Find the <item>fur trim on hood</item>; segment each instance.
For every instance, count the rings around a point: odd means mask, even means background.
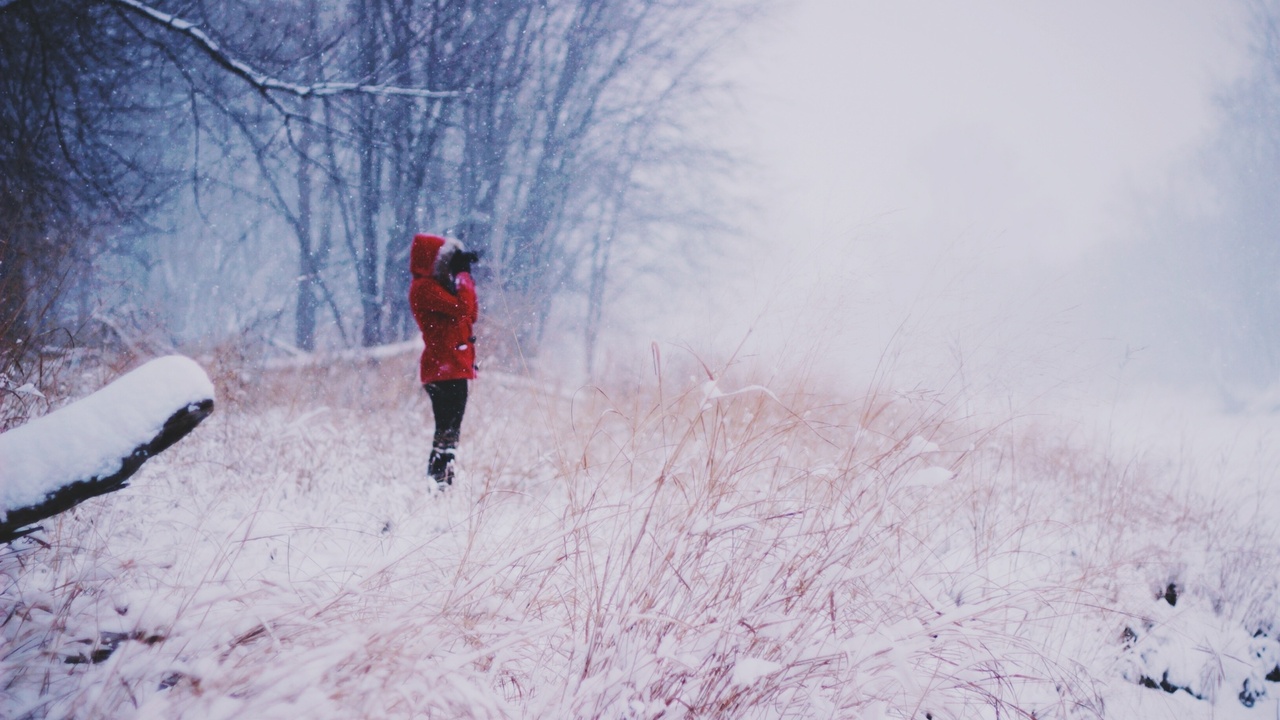
[[[448,271],[449,263],[455,253],[465,251],[465,246],[460,240],[427,234],[417,234],[411,248],[411,271],[414,278],[433,278],[452,293],[456,291],[453,278]]]

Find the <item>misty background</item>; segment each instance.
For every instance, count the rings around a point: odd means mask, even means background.
[[[34,367],[30,352],[112,346],[143,354],[168,348],[228,346],[270,355],[371,346],[414,337],[403,302],[407,243],[414,231],[458,234],[487,256],[480,282],[488,363],[583,378],[645,359],[653,341],[699,352],[733,352],[856,384],[883,366],[924,379],[967,373],[1060,380],[1129,373],[1218,388],[1230,402],[1269,386],[1280,373],[1275,192],[1280,167],[1275,3],[1201,0],[1055,3],[837,2],[446,3],[426,12],[393,0],[301,1],[197,9],[172,2],[0,1],[3,72],[0,177],[5,374],[15,383]]]
[[[1257,3],[1177,2],[1075,3],[813,2],[797,3],[751,35],[749,56],[740,67],[743,125],[763,173],[758,232],[775,261],[738,291],[745,298],[762,282],[781,320],[775,333],[793,347],[812,337],[829,372],[861,376],[881,361],[930,380],[953,376],[958,367],[1011,383],[1013,376],[1042,376],[1044,383],[1125,376],[1186,383],[1264,385],[1275,379],[1275,281],[1273,193],[1275,56],[1266,30],[1275,18],[1275,6]]]

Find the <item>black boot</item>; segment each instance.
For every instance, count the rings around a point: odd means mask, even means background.
[[[428,473],[437,483],[440,489],[452,485],[454,475],[453,466],[454,455],[453,448],[445,447],[437,447],[432,450],[429,462]]]

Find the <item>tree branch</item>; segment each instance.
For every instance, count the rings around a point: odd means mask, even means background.
[[[120,469],[110,475],[76,480],[48,493],[41,501],[33,505],[7,510],[5,517],[0,522],[0,544],[8,543],[33,531],[28,526],[66,511],[89,499],[122,489],[147,459],[160,453],[189,433],[213,411],[213,399],[204,399],[184,406],[167,419],[158,435],[148,442],[141,445],[121,461]]]
[[[443,98],[460,96],[465,91],[435,91],[419,88],[351,83],[328,82],[309,85],[289,82],[272,77],[231,56],[215,40],[193,23],[173,15],[165,13],[136,0],[101,0],[108,3],[128,9],[193,41],[201,51],[222,68],[246,81],[262,92],[278,91],[304,98],[336,96],[346,94],[363,94],[383,96],[403,96],[421,98]]]

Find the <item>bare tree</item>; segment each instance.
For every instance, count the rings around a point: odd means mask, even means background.
[[[397,98],[388,105],[388,188],[391,216],[383,274],[386,339],[403,339],[416,330],[408,305],[408,254],[412,235],[418,231],[421,223],[435,224],[447,203],[442,196],[449,181],[441,171],[443,153],[455,106],[471,89],[472,81],[465,58],[459,57],[468,49],[463,35],[468,23],[467,2],[433,2],[428,13],[412,0],[397,0],[388,3],[387,30],[390,36],[392,80],[400,85],[423,84],[441,88],[468,89],[457,97]]]
[[[531,171],[511,180],[516,185],[499,249],[505,303],[516,315],[508,320],[522,355],[537,354],[555,298],[571,293],[585,274],[588,311],[582,321],[588,347],[597,342],[618,241],[625,235],[654,242],[650,232],[663,220],[692,221],[700,213],[688,188],[669,184],[666,194],[644,185],[665,168],[688,171],[701,164],[704,185],[724,163],[706,163],[710,156],[698,146],[708,136],[695,133],[673,143],[671,130],[681,131],[681,117],[706,101],[709,91],[708,60],[720,43],[750,16],[753,5],[716,4],[692,0],[675,2],[607,0],[569,5],[549,25],[557,39],[538,61],[524,108],[532,121],[515,153]],[[644,212],[635,212],[639,203],[651,204]]]
[[[34,239],[48,234],[52,217],[99,220],[112,236],[126,219],[154,220],[167,192],[179,187],[209,233],[236,233],[238,246],[295,258],[295,281],[263,285],[262,313],[277,318],[290,303],[294,344],[312,350],[319,340],[318,310],[327,306],[339,336],[369,346],[413,332],[406,304],[408,238],[419,229],[457,233],[486,255],[490,328],[508,357],[536,354],[557,297],[585,296],[584,336],[590,347],[597,342],[617,261],[633,257],[633,242],[666,220],[693,218],[688,204],[653,187],[666,166],[689,166],[697,152],[672,152],[671,132],[684,109],[701,101],[711,50],[741,19],[745,5],[704,0],[353,0],[337,5],[311,0],[182,4],[168,0],[17,0],[0,6],[0,30],[18,38],[0,50],[0,82],[16,84],[3,109],[22,120],[0,128],[11,135],[43,132],[44,143],[10,142],[4,148],[35,148],[45,154],[0,158],[16,179],[0,187],[0,209]],[[91,78],[112,98],[108,80],[150,101],[119,109],[46,93],[24,66],[47,55],[40,42],[48,36],[63,41],[68,93],[85,85],[77,54],[107,48],[110,61]],[[46,178],[64,178],[73,158],[82,170],[91,158],[99,201],[92,210],[25,202]],[[59,118],[79,107],[102,110],[81,125],[79,151],[54,138],[41,107],[54,107]],[[6,241],[0,279],[51,272],[28,270],[35,239]],[[136,128],[138,157],[155,153],[148,163],[120,152],[136,146],[105,141],[130,108],[151,110]],[[177,128],[179,153],[162,153],[153,141],[157,128]],[[171,214],[165,242],[199,241],[199,234],[175,232],[191,219]],[[0,309],[29,305],[25,291],[0,294]],[[81,33],[61,29],[77,17],[90,19]],[[139,257],[143,274],[154,272],[155,260]],[[236,294],[232,278],[211,289]],[[185,182],[175,182],[174,169],[185,170]]]
[[[18,0],[0,6],[0,338],[3,349],[0,372],[8,371],[40,338],[67,324],[58,312],[67,289],[88,281],[81,273],[95,254],[103,250],[109,229],[143,229],[146,217],[165,198],[173,179],[156,139],[173,131],[162,122],[169,108],[162,90],[171,77],[147,78],[145,67],[158,61],[156,48],[140,44],[109,8],[61,0],[37,2]]]

